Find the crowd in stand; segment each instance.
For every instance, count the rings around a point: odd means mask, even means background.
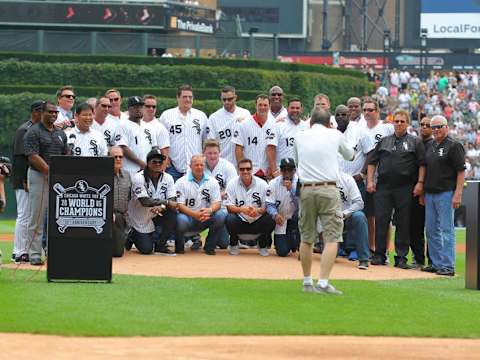
[[[344,222],[343,241],[339,254],[348,256],[363,271],[374,265],[388,265],[389,223],[396,224],[394,266],[403,269],[419,268],[442,275],[454,275],[451,248],[442,249],[433,220],[427,220],[432,236],[431,254],[426,253],[423,223],[414,228],[410,215],[413,206],[421,203],[424,216],[424,184],[427,192],[439,184],[429,179],[427,145],[434,137],[439,143],[445,140],[446,131],[468,147],[471,171],[474,176],[478,158],[476,131],[479,119],[478,74],[432,75],[425,83],[406,72],[391,71],[389,85],[379,87],[372,97],[348,99],[347,103],[331,110],[328,95],[320,94],[305,102],[298,98],[287,98],[280,86],[273,86],[266,95],[257,95],[254,114],[236,105],[237,96],[234,87],[226,86],[219,93],[222,106],[209,116],[194,107],[194,90],[188,85],[179,86],[176,95],[178,106],[157,115],[157,98],[151,95],[135,96],[128,98],[126,112],[121,111],[122,97],[117,89],[107,90],[104,96],[74,106],[76,96],[72,87],[66,86],[57,91],[57,104],[39,100],[31,105],[31,118],[16,131],[12,182],[16,191],[18,214],[15,233],[14,261],[43,265],[44,226],[47,204],[49,159],[51,155],[110,156],[114,157],[114,257],[134,248],[142,254],[158,253],[169,256],[202,249],[206,255],[215,255],[219,248],[238,256],[241,248],[256,247],[261,256],[268,256],[274,251],[280,257],[297,252],[301,238],[301,211],[298,199],[303,188],[333,185],[331,181],[301,182],[305,170],[298,168],[297,134],[313,127],[336,128],[356,156],[348,161],[333,153],[329,162],[338,162],[341,172],[338,181],[333,181],[343,205],[336,213]],[[454,145],[440,150],[453,155],[452,174],[439,188],[451,190],[452,206],[458,207],[462,191],[454,186],[463,170],[462,153]],[[318,240],[315,250],[322,253],[322,223],[317,218]],[[413,263],[406,263],[410,248],[414,254]],[[209,235],[202,241],[198,233],[206,229]],[[433,133],[421,132],[432,126]],[[439,170],[432,168],[430,175]]]

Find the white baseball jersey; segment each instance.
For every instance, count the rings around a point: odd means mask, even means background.
[[[279,176],[273,179],[268,183],[268,187],[266,195],[266,203],[272,204],[276,207],[278,212],[285,220],[284,226],[276,225],[275,230],[275,234],[286,234],[286,225],[287,220],[291,219],[298,207],[298,200],[295,194],[296,188],[298,181],[298,176],[295,174],[292,180],[292,189],[289,191],[283,184],[283,177]]]
[[[338,155],[339,160],[340,170],[353,176],[360,174],[365,164],[366,156],[375,146],[374,142],[368,131],[356,122],[349,122],[347,128],[343,134],[347,141],[350,147],[354,148],[355,156],[353,161],[346,161],[342,156]]]
[[[347,217],[356,211],[362,210],[364,206],[364,203],[362,199],[361,194],[355,181],[352,176],[341,171],[337,185],[339,191],[342,203],[342,208],[343,214]]]
[[[367,122],[363,114],[359,114],[361,115],[356,119],[354,120],[353,121],[363,127],[367,128]]]
[[[374,146],[384,137],[391,135],[394,133],[394,129],[393,124],[388,123],[384,123],[380,120],[377,125],[372,128],[368,128],[367,126],[367,129],[370,135],[374,142]]]
[[[156,215],[151,212],[149,207],[144,207],[138,199],[143,198],[148,198],[166,200],[176,197],[176,190],[173,178],[172,176],[166,173],[161,174],[156,188],[150,178],[146,183],[143,170],[140,172],[133,175],[132,182],[131,199],[128,206],[128,219],[131,226],[140,233],[150,233],[154,231],[155,227],[152,220]]]
[[[275,124],[275,130],[274,132],[275,136],[267,141],[267,145],[272,145],[276,147],[276,161],[278,166],[282,158],[294,158],[293,149],[295,141],[295,137],[299,131],[301,131],[310,127],[309,122],[304,121],[300,120],[298,124],[295,124],[288,116],[283,119],[278,119]]]
[[[181,113],[178,107],[163,111],[160,121],[165,127],[169,133],[170,143],[170,157],[172,164],[178,172],[186,173],[192,156],[198,154],[202,153],[202,142],[207,118],[204,112],[193,108],[189,110],[186,116]]]
[[[170,145],[170,141],[168,132],[164,126],[156,119],[151,120],[153,121],[146,122],[142,120],[140,124],[144,135],[146,140],[149,144],[151,148],[156,146],[161,149],[168,148]]]
[[[252,160],[253,166],[253,173],[255,173],[259,170],[262,169],[265,174],[268,168],[268,162],[266,154],[266,150],[267,142],[275,137],[274,129],[275,125],[275,122],[267,119],[261,128],[252,116],[248,119],[239,124],[238,128],[234,133],[232,142],[243,147],[244,158]]]
[[[227,190],[226,188],[227,196],[226,205],[232,205],[240,207],[245,207],[266,208],[266,195],[268,187],[267,183],[263,179],[253,176],[251,185],[247,189],[238,175],[227,184]],[[257,220],[262,215],[258,215],[253,218],[243,214],[238,214],[243,221],[251,223]]]
[[[281,110],[279,112],[275,113],[273,113],[270,109],[269,112],[268,119],[271,120],[275,120],[287,117],[288,116],[288,112],[286,108],[282,106]]]
[[[67,143],[71,149],[72,155],[77,156],[107,156],[107,144],[104,138],[101,133],[95,130],[91,129],[83,134],[77,127],[74,128],[72,128],[65,132],[67,137]]]
[[[121,111],[120,116],[115,116],[111,114],[109,114],[107,115],[107,119],[108,119],[119,122],[120,121],[125,121],[129,120],[129,116],[128,112],[122,112]]]
[[[216,179],[220,187],[220,190],[223,191],[225,190],[227,185],[230,180],[237,176],[237,172],[235,167],[227,159],[220,158],[216,166],[211,170],[206,163],[205,169],[205,173],[212,177]]]
[[[221,202],[220,188],[217,181],[212,177],[206,174],[205,173],[199,184],[196,182],[191,172],[189,172],[176,182],[177,202],[186,206],[191,210],[196,211],[202,208],[206,208],[211,207],[214,202]]]
[[[212,114],[210,116],[207,122],[205,131],[208,139],[215,139],[219,141],[220,147],[220,156],[225,159],[226,159],[236,166],[235,145],[232,141],[232,137],[239,123],[251,117],[250,112],[246,109],[236,106],[234,112],[228,112],[223,107]]]
[[[146,157],[148,152],[151,148],[149,143],[146,140],[141,128],[140,124],[134,122],[130,120],[122,122],[120,127],[119,127],[122,139],[125,141],[126,146],[141,160],[146,161]],[[125,157],[124,156],[123,165],[123,169],[129,172],[132,176],[140,170],[140,166],[132,161]]]
[[[120,126],[118,121],[112,119],[107,116],[103,124],[99,124],[94,120],[92,124],[91,128],[98,131],[103,135],[108,146],[112,146],[116,145],[120,146],[122,145],[126,145],[124,140],[122,139],[119,127]]]

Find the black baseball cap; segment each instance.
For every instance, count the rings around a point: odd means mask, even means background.
[[[45,101],[41,100],[35,100],[31,105],[31,112],[36,111],[42,111],[43,107],[44,107]]]
[[[147,155],[147,162],[155,158],[161,159],[159,160],[164,161],[166,158],[164,154],[162,154],[160,149],[158,148],[153,148]]]
[[[292,170],[296,168],[295,162],[294,159],[290,158],[283,158],[280,162],[280,169],[292,169]]]
[[[128,98],[127,106],[130,107],[136,106],[139,105],[144,105],[144,100],[139,96],[133,96]]]

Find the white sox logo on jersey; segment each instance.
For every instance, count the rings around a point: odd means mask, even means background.
[[[215,177],[215,178],[217,181],[221,189],[224,189],[225,187],[225,182],[221,174],[217,174]]]
[[[209,190],[207,189],[203,189],[201,193],[202,195],[202,200],[204,200],[208,203],[210,203],[211,199],[209,192]]]
[[[193,119],[193,121],[192,121],[194,125],[193,126],[194,129],[196,129],[198,135],[200,135],[201,131],[200,122],[201,121],[197,119]]]
[[[104,137],[107,143],[108,144],[112,144],[112,141],[111,134],[110,130],[105,130],[104,133]]]
[[[59,232],[64,233],[68,227],[89,228],[93,228],[98,234],[102,233],[105,224],[107,201],[106,195],[112,190],[108,184],[104,184],[98,189],[90,186],[86,180],[80,179],[74,185],[66,188],[58,182],[53,185],[53,190],[57,193],[56,198],[55,214]]]
[[[97,141],[96,143],[96,140],[91,139],[93,140],[90,140],[90,146],[92,147],[88,148],[91,150],[93,156],[98,156],[99,154]]]
[[[259,208],[260,207],[262,206],[262,203],[260,195],[258,192],[254,192],[252,195],[253,201],[253,203],[257,204]]]
[[[151,133],[149,129],[144,129],[144,132],[146,136],[147,142],[148,140],[149,145],[152,145],[153,143],[152,137]]]

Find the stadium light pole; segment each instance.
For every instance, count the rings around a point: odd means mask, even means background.
[[[390,37],[390,30],[385,29],[387,30],[384,30],[383,45],[383,81],[385,85],[387,82],[388,63],[387,60],[387,54],[390,50],[390,42],[391,44]]]
[[[424,80],[425,78],[425,68],[426,70],[428,64],[427,47],[428,29],[424,28],[422,28],[420,34],[420,39],[421,55],[420,60],[421,76]]]

